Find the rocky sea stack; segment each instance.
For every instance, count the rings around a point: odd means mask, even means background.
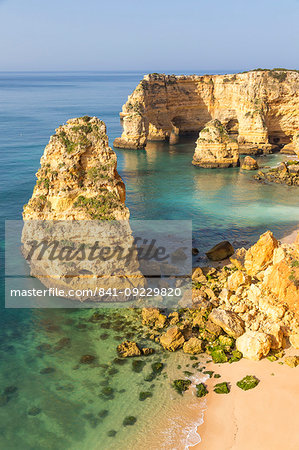
[[[239,157],[238,146],[237,142],[232,139],[225,128],[219,120],[215,119],[210,121],[200,133],[196,143],[196,147],[193,159],[193,164],[197,166],[206,168],[235,167],[240,164]]]
[[[115,154],[108,144],[108,140],[105,123],[95,117],[84,117],[71,119],[65,124],[56,129],[56,133],[51,137],[41,159],[41,166],[37,174],[37,182],[30,200],[24,207],[23,219],[27,220],[31,219],[52,220],[66,220],[113,219],[123,220],[129,218],[129,212],[125,205],[125,186],[116,169],[117,159]]]
[[[46,287],[58,289],[62,292],[59,296],[82,301],[116,301],[110,296],[104,296],[101,290],[117,289],[123,292],[126,287],[144,286],[145,280],[139,270],[139,264],[136,251],[133,247],[134,240],[129,222],[129,211],[125,204],[125,186],[117,171],[117,158],[113,150],[109,147],[105,124],[97,118],[87,116],[68,120],[66,124],[59,127],[51,138],[41,159],[41,167],[37,173],[37,182],[31,198],[23,211],[24,225],[22,234],[23,254],[30,265],[31,275],[40,279]],[[32,252],[32,241],[44,245],[42,258],[40,261],[38,251]],[[121,248],[124,255],[131,255],[126,261],[113,252],[115,248]],[[90,252],[97,246],[97,257],[90,257]],[[117,297],[117,301],[125,301],[130,298]],[[70,287],[75,293],[69,294]]]

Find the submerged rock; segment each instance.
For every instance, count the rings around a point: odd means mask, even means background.
[[[245,333],[236,340],[236,348],[242,353],[245,358],[255,361],[259,360],[263,357],[268,355],[271,347],[271,339],[269,335],[265,333],[253,331],[248,331]]]
[[[146,400],[146,399],[151,397],[153,396],[152,392],[148,391],[144,391],[146,392],[140,392],[139,396],[139,400],[142,401]]]
[[[228,258],[234,254],[234,249],[232,245],[227,241],[223,241],[216,245],[206,253],[207,256],[210,260],[215,261],[220,261],[225,259]]]
[[[42,411],[41,408],[37,407],[33,407],[28,411],[28,415],[31,416],[35,416],[39,415]]]
[[[172,385],[177,392],[182,395],[184,391],[186,391],[189,387],[191,384],[191,380],[187,380],[179,379],[178,380],[174,380]]]
[[[83,364],[92,364],[96,359],[97,358],[93,355],[92,355],[86,354],[88,355],[83,355],[80,359],[80,363]]]
[[[131,426],[135,424],[137,420],[137,418],[133,416],[127,416],[123,421],[123,426]]]

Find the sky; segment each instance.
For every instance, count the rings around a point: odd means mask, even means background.
[[[265,68],[281,67],[299,69],[299,0],[128,0],[0,0],[0,71],[102,70],[166,72],[179,71],[241,71],[260,67]]]

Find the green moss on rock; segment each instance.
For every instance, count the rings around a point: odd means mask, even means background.
[[[203,383],[200,383],[196,385],[196,396],[200,398],[203,397],[208,394],[208,391],[206,387]]]
[[[256,377],[251,375],[247,375],[241,380],[236,383],[238,387],[245,391],[251,389],[255,388],[259,383],[259,381]]]
[[[214,386],[214,392],[218,394],[228,394],[230,391],[229,387],[227,382],[221,382],[223,383],[219,383]]]

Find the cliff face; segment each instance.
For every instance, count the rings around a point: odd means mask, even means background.
[[[105,123],[95,117],[83,117],[68,120],[67,124],[59,127],[51,138],[41,159],[41,166],[37,174],[37,182],[31,198],[23,211],[24,225],[22,234],[23,254],[30,266],[31,275],[38,278],[47,287],[62,290],[61,296],[82,301],[127,301],[130,297],[121,296],[113,298],[109,295],[105,296],[100,293],[100,289],[117,289],[123,291],[128,288],[145,286],[145,280],[139,269],[139,264],[129,221],[129,210],[125,206],[125,186],[116,169],[117,163],[116,155],[108,145]],[[39,250],[32,252],[34,241],[38,244],[36,248],[44,248],[39,258]],[[70,288],[74,290],[75,294],[69,292]],[[115,252],[118,247],[122,253]]]
[[[60,126],[50,140],[41,159],[41,166],[37,174],[37,182],[30,200],[24,208],[23,216],[25,220],[33,219],[50,220],[120,219],[128,219],[129,212],[125,205],[125,186],[116,169],[117,163],[116,155],[109,146],[104,122],[96,118],[84,117],[68,120],[66,125]]]
[[[231,139],[228,133],[221,123],[221,122],[216,119],[211,121],[210,121],[200,133],[196,143],[196,147],[193,159],[193,164],[198,166],[207,168],[228,167],[234,167],[239,165],[239,159],[238,144]]]
[[[145,147],[147,140],[167,140],[172,133],[200,132],[211,119],[218,119],[238,141],[240,153],[257,153],[261,150],[266,152],[271,151],[273,146],[287,144],[291,142],[299,127],[299,101],[298,97],[299,79],[299,73],[295,71],[287,71],[264,70],[232,75],[196,76],[170,76],[162,74],[154,74],[146,75],[129,97],[120,114],[123,119],[123,135],[115,140],[114,146],[135,149]]]

